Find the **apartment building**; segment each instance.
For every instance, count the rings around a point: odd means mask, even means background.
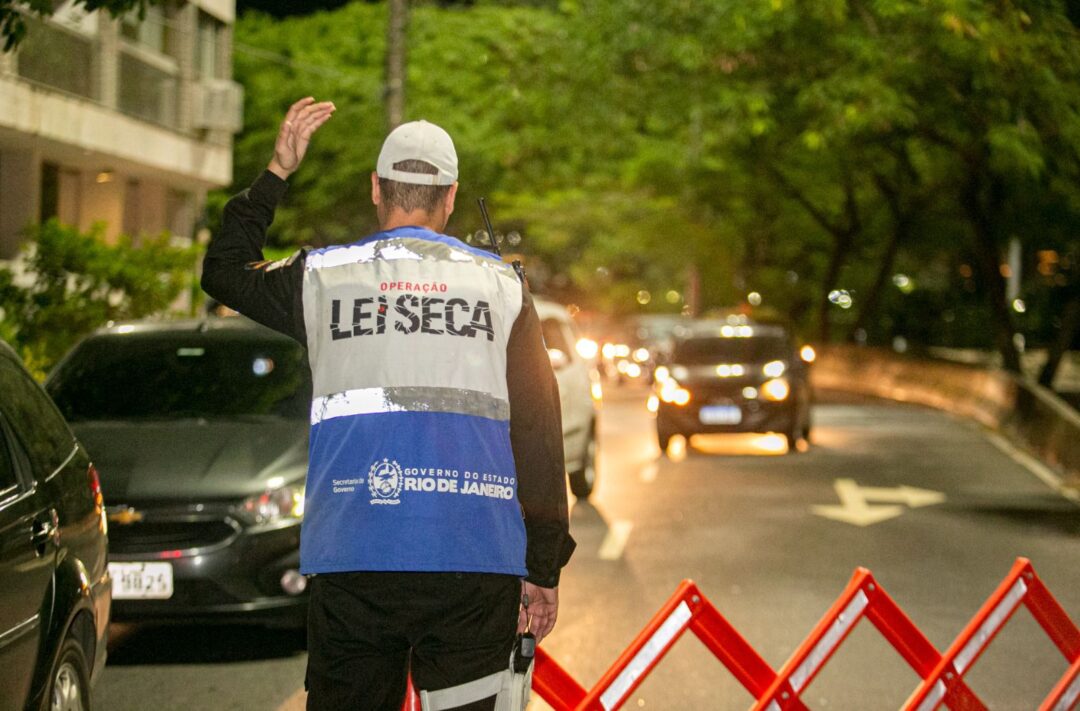
[[[88,13],[67,1],[47,20],[30,19],[28,36],[14,53],[0,54],[0,260],[16,254],[24,227],[54,217],[85,230],[98,221],[106,224],[106,240],[121,235],[157,234],[165,230],[184,240],[194,236],[208,190],[229,185],[232,177],[232,137],[242,126],[242,88],[231,79],[232,26],[235,20],[235,0],[175,0],[149,8],[143,20],[135,16],[114,20],[105,12]]]

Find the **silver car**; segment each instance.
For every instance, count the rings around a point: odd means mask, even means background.
[[[590,355],[588,348],[579,348],[580,339],[575,326],[565,307],[550,301],[533,298],[541,322],[542,332],[559,388],[561,405],[565,457],[571,491],[579,499],[588,498],[594,490],[597,474],[597,425],[601,391],[594,353]]]

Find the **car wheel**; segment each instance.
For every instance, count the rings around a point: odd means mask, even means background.
[[[800,437],[799,433],[795,428],[785,433],[785,437],[787,442],[788,447],[787,454],[795,454],[799,453],[797,446]]]
[[[661,427],[658,423],[657,428],[657,440],[662,454],[665,453],[669,445],[671,439],[676,433],[673,432],[665,427]]]
[[[69,637],[62,646],[55,666],[51,674],[45,700],[44,708],[50,711],[90,711],[90,690],[88,668],[84,651],[76,639]]]
[[[596,479],[596,463],[597,451],[595,431],[590,431],[586,446],[581,468],[569,474],[570,487],[573,494],[579,499],[587,499],[593,491]]]

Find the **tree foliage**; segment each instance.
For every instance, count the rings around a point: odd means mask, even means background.
[[[752,290],[809,336],[887,343],[898,337],[926,345],[995,345],[1009,368],[1018,368],[1019,332],[1035,343],[1051,343],[1076,320],[1066,306],[1076,298],[1080,223],[1080,36],[1063,3],[1056,0],[844,0],[692,3],[681,0],[565,0],[561,2],[416,4],[410,19],[407,118],[427,118],[445,126],[455,138],[461,159],[462,191],[451,229],[465,235],[480,227],[470,204],[477,194],[491,194],[498,224],[524,232],[522,251],[538,289],[613,313],[682,307],[692,266],[701,276],[703,308],[735,306]],[[367,184],[386,124],[382,108],[385,5],[357,3],[333,12],[279,21],[247,14],[236,28],[239,43],[282,55],[276,62],[240,51],[236,75],[248,87],[247,128],[237,143],[237,186],[246,185],[263,166],[282,109],[305,93],[333,99],[340,110],[318,139],[274,230],[278,244],[324,244],[353,238],[373,229]],[[1012,302],[1002,264],[1013,240],[1020,240],[1024,257],[1019,303]],[[634,297],[641,290],[680,298],[655,298],[644,308]]]
[[[174,247],[168,235],[141,238],[138,245],[125,236],[113,245],[105,244],[102,225],[85,234],[54,220],[30,229],[21,260],[26,273],[18,276],[11,267],[0,267],[0,336],[19,350],[29,366],[41,376],[77,341],[107,321],[139,318],[163,312],[186,290],[192,288],[192,267],[197,258],[197,247]]]

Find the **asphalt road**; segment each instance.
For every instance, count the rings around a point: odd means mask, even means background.
[[[544,648],[586,688],[593,685],[684,578],[690,578],[774,669],[779,668],[838,596],[857,566],[866,566],[938,649],[946,648],[1005,575],[1017,556],[1026,556],[1071,617],[1080,623],[1080,509],[1018,462],[976,426],[933,411],[878,402],[829,399],[816,406],[813,442],[806,452],[786,456],[782,437],[750,435],[695,437],[688,448],[678,439],[664,456],[657,449],[643,389],[609,391],[603,413],[599,485],[590,503],[577,503],[570,514],[578,551],[562,577],[560,621]],[[109,661],[96,693],[97,708],[113,710],[240,709],[283,711],[302,708],[304,653],[298,636],[260,629],[115,626]],[[862,621],[801,698],[814,709],[897,709],[919,680],[869,623]],[[991,709],[1033,709],[1065,671],[1066,663],[1025,610],[1020,610],[967,675],[970,686]],[[623,706],[628,709],[746,709],[751,697],[698,641],[688,633]],[[840,518],[881,517],[885,506],[892,517],[864,526],[819,515],[836,511],[842,492],[871,498],[862,513],[843,510]],[[875,500],[902,486],[925,490],[909,504]]]

